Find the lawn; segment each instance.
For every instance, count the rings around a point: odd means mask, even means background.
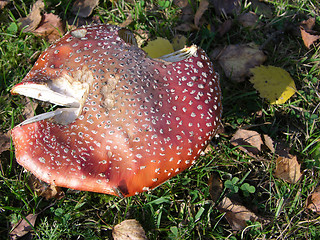
[[[73,1],[46,0],[38,12],[39,16],[50,15],[52,23],[60,30],[50,35],[42,30],[23,28],[23,18],[30,15],[34,1],[22,0],[8,2],[0,12],[0,129],[0,239],[9,239],[12,233],[35,239],[111,239],[113,228],[125,219],[136,219],[144,229],[147,239],[320,239],[320,190],[318,184],[320,173],[319,87],[320,61],[320,4],[318,0],[290,0],[240,1],[240,6],[232,6],[233,1],[204,0],[184,1],[157,0],[143,1],[104,0],[95,6],[87,18],[77,18],[80,12],[73,9]],[[10,135],[10,130],[29,116],[53,110],[56,106],[10,93],[11,88],[25,77],[41,53],[66,29],[72,29],[72,25],[88,23],[92,21],[124,26],[135,34],[141,47],[160,36],[174,43],[177,39],[185,39],[187,45],[196,44],[206,51],[219,75],[223,98],[223,115],[220,129],[195,165],[152,190],[135,196],[124,198],[97,193],[62,189],[53,197],[39,193],[47,186],[36,180],[15,161],[15,150]],[[283,103],[274,103],[264,94],[265,90],[276,91],[278,82],[266,85],[260,90],[253,82],[254,78],[261,79],[266,73],[252,75],[252,68],[260,65],[277,67],[277,71],[271,71],[267,80],[279,75],[280,69],[289,73],[295,85],[294,94]],[[236,46],[231,58],[226,52],[227,46]],[[18,230],[13,226],[24,219]],[[239,73],[235,70],[238,66],[245,68]],[[244,138],[252,139],[247,141],[238,141]],[[138,230],[131,227],[133,233]]]

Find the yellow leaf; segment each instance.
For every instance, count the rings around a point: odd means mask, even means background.
[[[253,75],[250,80],[254,85],[255,89],[257,89],[260,93],[261,97],[265,98],[272,104],[283,104],[295,93],[296,89],[294,81],[288,72],[281,68],[272,66],[261,66],[257,67],[250,69],[250,70]]]
[[[148,56],[152,58],[158,58],[164,55],[174,52],[173,46],[171,44],[168,40],[160,37],[159,37],[154,40],[149,42],[147,46],[141,49],[143,49],[146,53],[147,51]]]

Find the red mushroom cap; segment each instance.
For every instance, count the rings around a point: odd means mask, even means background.
[[[61,105],[66,107],[27,120],[12,130],[12,134],[18,163],[47,183],[79,190],[98,192],[115,195],[130,196],[153,188],[186,169],[194,163],[217,129],[221,116],[221,92],[218,78],[209,59],[203,50],[193,46],[158,59],[148,58],[145,52],[137,47],[130,32],[111,25],[95,25],[81,28],[69,33],[42,53],[32,69],[20,84],[11,89],[13,94],[20,94]]]

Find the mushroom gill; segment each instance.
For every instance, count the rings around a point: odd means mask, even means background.
[[[157,59],[148,58],[145,52],[137,47],[132,33],[116,26],[102,24],[84,27],[70,32],[43,52],[31,70],[23,80],[11,90],[13,94],[19,94],[60,105],[65,107],[26,120],[11,130],[18,163],[47,183],[79,190],[91,191],[121,196],[130,196],[153,188],[192,165],[215,133],[220,121],[222,109],[221,102],[221,92],[218,78],[209,59],[203,50],[195,46],[189,47]]]

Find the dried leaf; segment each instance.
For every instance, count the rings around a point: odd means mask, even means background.
[[[215,174],[211,176],[208,182],[210,195],[213,201],[216,202],[218,201],[220,197],[223,192],[223,183],[220,178],[218,174]]]
[[[316,35],[312,34],[311,30],[305,30],[301,25],[300,29],[301,35],[304,43],[307,48],[311,48],[309,47],[315,42],[320,39],[320,35]]]
[[[198,28],[199,26],[200,20],[204,13],[208,8],[209,4],[208,0],[201,0],[199,6],[199,7],[196,12],[194,19],[194,23]]]
[[[132,15],[130,14],[124,22],[119,25],[120,27],[124,28],[131,24],[133,21]]]
[[[275,152],[278,156],[288,158],[292,157],[291,156],[289,152],[290,152],[290,148],[284,143],[279,141],[276,141],[274,144],[275,148]]]
[[[251,4],[253,11],[257,13],[258,15],[262,15],[266,17],[267,18],[272,18],[273,16],[273,12],[270,6],[267,4],[259,0],[251,0]]]
[[[260,93],[261,97],[265,98],[272,104],[282,104],[286,102],[291,96],[293,96],[296,91],[295,83],[288,72],[281,68],[272,66],[262,66],[251,69],[253,76],[249,79],[254,85],[255,89],[257,89]]]
[[[310,18],[301,22],[300,25],[301,26],[306,30],[312,30],[315,25],[316,19],[317,18],[311,17]]]
[[[227,197],[224,197],[220,203],[218,204],[217,208],[220,212],[225,213],[225,217],[229,223],[233,230],[240,230],[244,229],[247,225],[247,221],[249,221],[254,222],[259,220],[259,217],[254,213],[242,205],[237,203],[238,202],[233,201]]]
[[[135,37],[137,41],[138,46],[140,49],[147,39],[149,39],[150,34],[149,32],[145,30],[140,29],[136,31]]]
[[[276,169],[274,174],[275,176],[284,180],[290,183],[295,183],[299,180],[302,175],[300,169],[300,165],[297,160],[297,157],[295,156],[290,156],[290,158],[280,157],[276,160]]]
[[[114,240],[143,240],[147,239],[146,235],[144,230],[138,221],[134,219],[127,219],[129,220],[125,220],[119,224],[118,224],[113,228],[112,233]]]
[[[45,197],[47,201],[48,199],[54,198],[59,200],[63,198],[65,195],[65,194],[60,187],[52,185],[50,185],[40,180],[33,175],[31,175],[29,179],[28,183],[31,189],[39,196]]]
[[[11,1],[9,0],[1,0],[0,3],[0,9],[2,9]]]
[[[239,0],[210,0],[210,2],[214,7],[217,16],[218,15],[225,15],[223,16],[230,15],[237,15],[240,13],[241,7],[241,1]]]
[[[14,240],[19,238],[25,235],[31,231],[32,231],[33,227],[35,224],[36,219],[38,215],[39,214],[30,214],[24,219],[22,218],[13,228],[10,234],[11,239]]]
[[[231,144],[235,146],[239,146],[239,149],[249,154],[249,155],[254,157],[260,153],[261,149],[261,145],[263,145],[263,142],[259,133],[255,131],[242,129],[238,129],[234,135],[231,140]]]
[[[22,114],[24,119],[27,119],[33,117],[35,115],[35,111],[38,105],[38,103],[34,101],[29,98],[26,98],[24,103],[24,107],[25,106]]]
[[[183,23],[175,27],[175,30],[180,31],[187,32],[192,31],[199,30],[199,28],[191,22],[185,22],[187,23]]]
[[[5,151],[10,149],[10,132],[6,132],[8,133],[1,133],[0,136],[0,154]]]
[[[259,17],[255,14],[257,13],[251,12],[241,14],[238,18],[238,20],[241,25],[245,27],[250,27],[252,29],[258,28],[262,26],[262,24],[259,20]]]
[[[223,199],[215,206],[221,213],[225,213],[226,218],[233,230],[240,230],[244,229],[247,225],[246,221],[253,221],[264,220],[259,217],[254,213],[233,199],[227,197],[223,197]],[[224,185],[221,180],[218,174],[215,174],[209,178],[209,189],[210,195],[213,201],[217,202],[221,196],[223,192],[223,187]]]
[[[218,59],[219,63],[223,69],[227,77],[231,78],[234,81],[240,82],[244,81],[246,77],[250,75],[250,68],[261,65],[267,58],[263,51],[258,49],[258,46],[251,44],[242,44],[238,45],[230,45],[221,52]]]
[[[170,53],[174,52],[174,51],[173,47],[169,41],[169,40],[159,37],[154,40],[149,42],[147,46],[143,48],[142,49],[147,52],[148,56],[152,58],[157,58]]]
[[[173,0],[174,4],[180,8],[181,8],[181,14],[180,18],[181,24],[174,28],[177,30],[186,32],[200,29],[194,24],[194,14],[193,9],[195,5],[195,4],[194,0]]]
[[[47,14],[44,14],[42,20],[39,25],[33,32],[35,34],[40,36],[44,36],[49,42],[53,42],[60,38],[64,35],[65,31],[63,22],[61,20],[58,16],[51,13]]]
[[[320,186],[318,186],[311,195],[309,195],[307,199],[306,204],[307,209],[309,209],[316,213],[320,214]]]
[[[274,143],[271,137],[266,134],[263,135],[264,139],[264,142],[265,144],[269,149],[272,153],[275,153],[275,150]]]
[[[99,4],[99,0],[76,0],[73,5],[72,10],[71,10],[73,14],[78,15],[76,16],[85,17],[83,18],[90,16],[93,11],[94,8]]]
[[[27,17],[19,19],[19,20],[21,23],[21,27],[23,30],[23,32],[28,32],[32,31],[36,29],[40,23],[42,18],[41,16],[41,12],[44,8],[44,2],[41,0],[39,0],[33,4],[31,11]]]
[[[226,20],[219,26],[218,31],[220,36],[222,36],[228,32],[229,32],[232,26],[233,22],[233,20],[232,19],[228,19]]]
[[[178,34],[176,35],[175,35],[172,41],[172,44],[174,51],[177,51],[184,48],[186,46],[187,42],[187,38],[183,35]]]

